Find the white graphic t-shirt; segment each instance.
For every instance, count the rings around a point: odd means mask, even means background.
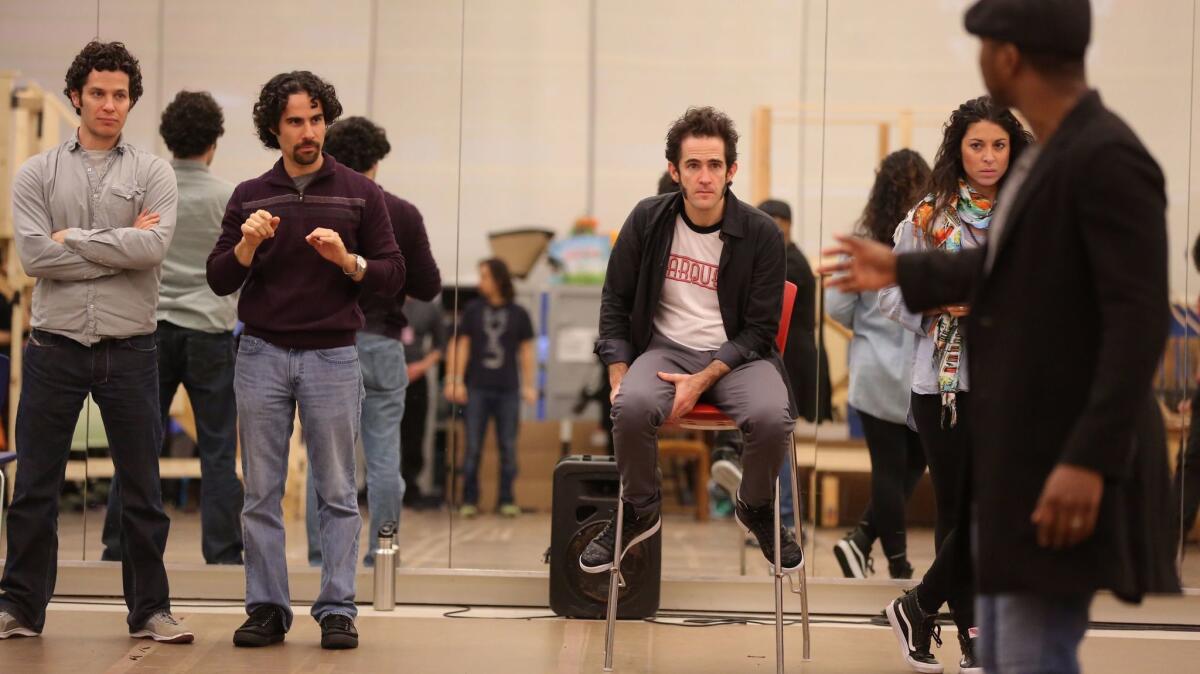
[[[686,347],[701,351],[716,351],[727,339],[717,296],[718,267],[723,246],[719,225],[697,232],[680,215],[676,220],[674,237],[666,270],[662,292],[654,320],[654,329],[663,336]]]

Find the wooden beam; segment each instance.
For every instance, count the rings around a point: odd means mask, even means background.
[[[758,204],[771,197],[771,151],[772,111],[770,106],[759,106],[754,109],[751,128],[752,142],[752,164],[753,170],[751,182],[751,204]]]

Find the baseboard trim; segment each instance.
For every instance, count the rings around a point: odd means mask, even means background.
[[[549,606],[547,571],[505,571],[478,569],[400,569],[397,574],[397,602],[404,604],[537,607]],[[720,612],[772,612],[774,608],[771,576],[667,577],[662,580],[661,610]],[[853,580],[821,577],[808,579],[809,603],[812,613],[873,616],[912,582],[884,580]],[[1200,625],[1200,590],[1190,589],[1181,597],[1150,596],[1141,606],[1131,606],[1104,592],[1093,605],[1092,620],[1096,622],[1154,625]],[[173,564],[168,567],[172,598],[180,600],[244,601],[244,575],[241,567],[192,564]],[[119,563],[64,561],[60,562],[56,590],[60,596],[87,597],[112,597],[122,595]],[[320,574],[317,568],[292,568],[288,577],[294,602],[311,603],[317,596]],[[373,591],[373,573],[360,573],[357,580],[358,602],[371,603]],[[785,589],[785,611],[799,612],[799,598]]]

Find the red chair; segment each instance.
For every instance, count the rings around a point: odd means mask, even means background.
[[[611,672],[615,638],[615,622],[618,605],[618,590],[626,584],[620,574],[620,551],[622,546],[623,490],[619,490],[613,564],[610,571],[610,582],[607,609],[604,672]],[[777,477],[774,505],[775,558],[772,565],[774,580],[776,630],[776,653],[777,671],[782,674],[784,669],[783,608],[783,573],[780,558],[781,541],[779,532],[781,525],[779,480]],[[735,422],[711,404],[698,403],[691,412],[679,420],[677,426],[689,430],[716,431],[737,429]],[[798,288],[791,282],[785,282],[780,322],[776,336],[776,345],[781,355],[784,351],[792,313]],[[802,563],[799,573],[799,589],[790,586],[792,593],[800,594],[804,660],[811,660],[810,632],[806,579],[806,563]],[[792,484],[793,506],[799,541],[803,541],[800,495],[796,473],[797,459],[794,433],[790,477]]]

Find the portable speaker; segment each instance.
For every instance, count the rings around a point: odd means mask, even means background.
[[[579,556],[593,537],[599,533],[616,510],[619,480],[614,456],[573,455],[561,459],[554,470],[550,564],[550,607],[555,614],[566,617],[601,619],[606,615],[610,573],[586,573],[579,566]],[[653,616],[659,607],[661,563],[661,535],[657,533],[629,551],[622,560],[621,569],[626,585],[619,593],[618,618],[637,619]]]

